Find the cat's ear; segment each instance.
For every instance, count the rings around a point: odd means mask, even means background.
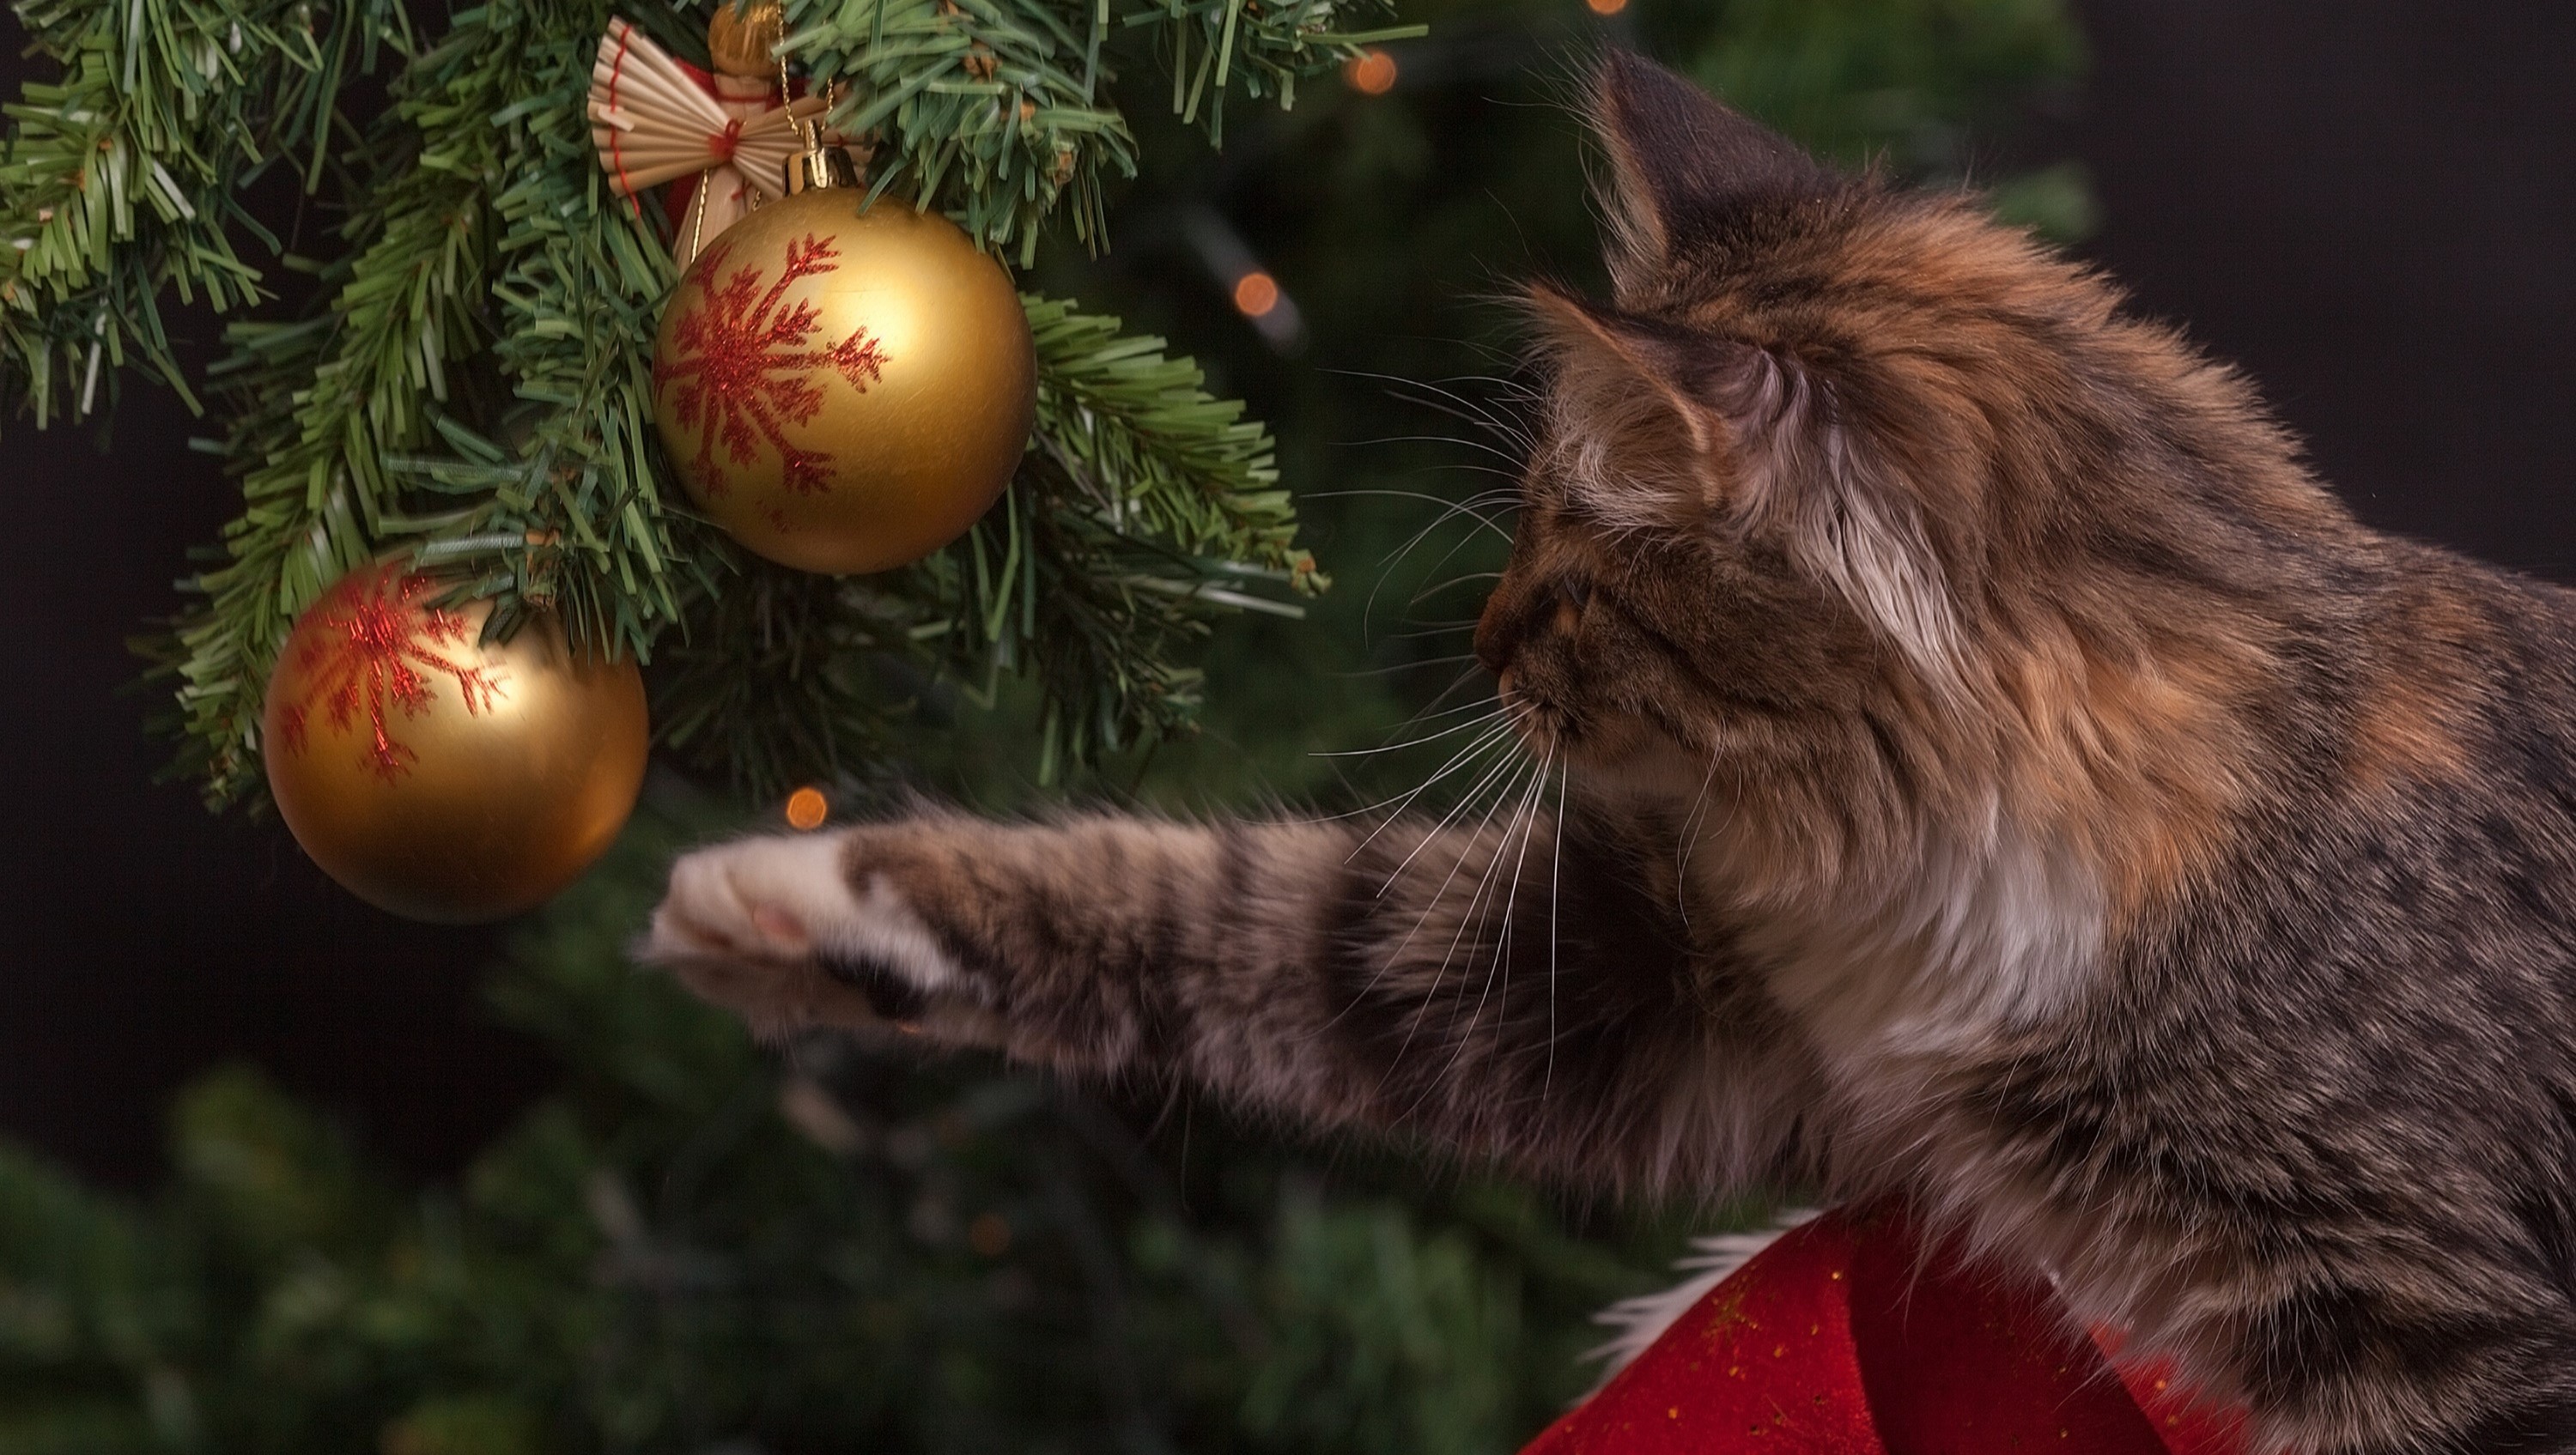
[[[1527,302],[1551,367],[1558,481],[1579,510],[1615,529],[1665,536],[1743,529],[1774,540],[1819,583],[1837,592],[1930,677],[1953,680],[1958,661],[1957,611],[1920,502],[1838,395],[1836,382],[1784,352],[1620,313],[1542,286],[1530,289]]]
[[[1592,120],[1613,169],[1601,198],[1611,227],[1606,260],[1623,299],[1649,282],[1663,263],[1697,234],[1722,227],[1747,209],[1826,196],[1843,186],[1841,179],[1785,138],[1719,103],[1685,79],[1630,52],[1613,50],[1602,61],[1593,83]]]
[[[1526,293],[1526,311],[1540,338],[1541,354],[1549,363],[1559,417],[1593,435],[1614,435],[1631,447],[1622,453],[1680,452],[1673,464],[1694,471],[1720,443],[1719,420],[1707,404],[1710,387],[1732,362],[1723,353],[1695,361],[1691,341],[1543,284],[1533,284]],[[1658,503],[1678,508],[1716,505],[1712,497],[1696,502],[1673,500]]]

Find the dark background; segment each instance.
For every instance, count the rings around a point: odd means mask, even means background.
[[[2157,313],[2249,368],[2354,506],[2374,522],[2558,577],[2576,573],[2576,148],[2576,8],[2555,0],[2463,6],[2334,0],[2083,0],[2095,65],[2069,147],[2090,165],[2105,220],[2089,249]],[[325,884],[275,826],[207,816],[186,786],[152,782],[166,754],[141,728],[153,699],[128,687],[138,670],[124,639],[174,600],[170,582],[234,507],[227,482],[184,442],[198,427],[170,395],[140,384],[127,390],[110,455],[81,433],[11,424],[0,446],[0,478],[12,524],[0,545],[0,763],[8,862],[0,880],[0,1128],[99,1176],[134,1184],[157,1168],[161,1109],[175,1085],[213,1062],[245,1055],[348,1118],[377,1149],[425,1172],[448,1168],[495,1130],[544,1075],[534,1054],[480,1023],[472,977],[495,943],[490,932],[427,929],[386,919]]]

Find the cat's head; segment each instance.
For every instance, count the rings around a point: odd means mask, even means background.
[[[1589,781],[1687,802],[1711,793],[1771,801],[1853,832],[1918,813],[2027,809],[2126,749],[2124,734],[2169,741],[2198,729],[2267,648],[2226,578],[2254,570],[2258,530],[2330,529],[2340,518],[2232,373],[2200,359],[2162,329],[2118,317],[2114,290],[1958,197],[1918,193],[1835,171],[1648,62],[1614,55],[1597,80],[1595,117],[1611,166],[1604,197],[1615,297],[1604,303],[1545,286],[1530,292],[1549,400],[1526,476],[1513,557],[1480,623],[1476,648],[1537,740]]]

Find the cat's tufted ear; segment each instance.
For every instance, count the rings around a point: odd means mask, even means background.
[[[1622,299],[1648,285],[1661,265],[1697,236],[1722,228],[1749,209],[1828,196],[1843,185],[1842,179],[1781,136],[1717,102],[1684,78],[1629,52],[1613,50],[1602,61],[1593,83],[1592,120],[1614,170],[1603,197],[1611,228],[1607,261]]]
[[[1676,472],[1696,476],[1721,441],[1722,423],[1711,401],[1726,392],[1724,376],[1742,363],[1740,346],[1715,344],[1595,305],[1545,284],[1533,284],[1526,293],[1525,306],[1551,374],[1556,412],[1569,433],[1602,440],[1616,438],[1629,456],[1668,455]],[[1656,508],[1712,507],[1714,496],[1704,499],[1666,499]]]
[[[1839,593],[1932,680],[1953,682],[1959,660],[1957,612],[1920,503],[1829,378],[1784,352],[1594,305],[1547,287],[1533,287],[1527,301],[1550,367],[1554,452],[1548,465],[1573,508],[1613,529],[1666,537],[1715,530],[1750,530],[1774,539],[1821,584]]]

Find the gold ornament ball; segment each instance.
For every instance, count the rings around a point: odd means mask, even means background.
[[[628,817],[640,789],[648,747],[646,697],[634,662],[575,658],[555,620],[540,613],[505,643],[479,643],[489,603],[432,609],[442,586],[394,561],[352,570],[299,617],[270,677],[264,702],[263,745],[269,784],[282,816],[300,845],[330,876],[362,899],[407,918],[447,922],[486,921],[533,907],[567,886],[607,849]]]
[[[764,206],[711,240],[683,277],[660,323],[652,366],[656,420],[688,493],[702,511],[749,550],[791,567],[838,575],[886,570],[917,560],[960,536],[997,500],[1023,456],[1035,416],[1036,358],[1025,314],[1008,274],[949,221],[888,200],[862,211],[860,189],[818,186]]]

